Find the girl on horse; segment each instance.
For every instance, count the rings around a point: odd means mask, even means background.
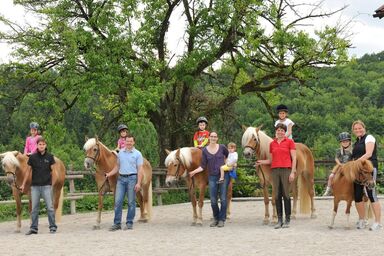
[[[339,134],[338,138],[340,145],[336,152],[335,160],[336,164],[340,165],[352,160],[352,154],[351,135],[347,132],[343,132]],[[331,196],[332,194],[332,183],[335,173],[336,172],[332,172],[329,177],[327,187],[325,192],[322,196]]]
[[[279,118],[275,123],[275,127],[279,124],[283,124],[287,127],[286,136],[290,139],[292,139],[292,128],[294,124],[294,122],[290,119],[288,117],[288,107],[285,105],[281,104],[276,107],[276,108]]]
[[[209,131],[206,130],[207,124],[208,126],[208,121],[206,117],[202,116],[196,120],[196,124],[198,125],[198,131],[195,132],[193,139],[194,143],[194,147],[200,148],[201,149],[205,147],[208,143],[209,139]]]
[[[120,124],[117,129],[119,133],[120,136],[117,142],[117,146],[116,151],[120,151],[118,150],[125,148],[126,137],[128,136],[128,127],[124,124]]]
[[[37,141],[39,137],[41,137],[38,132],[39,127],[38,123],[35,122],[31,122],[29,126],[30,128],[30,137],[29,135],[26,139],[24,150],[24,154],[29,156],[34,153],[37,152]]]

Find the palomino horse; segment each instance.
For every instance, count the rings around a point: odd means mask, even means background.
[[[200,166],[202,154],[202,150],[194,147],[184,147],[179,149],[171,151],[167,150],[166,151],[168,155],[165,161],[165,165],[167,168],[166,185],[169,186],[177,182],[180,177],[182,177],[186,179],[192,206],[193,208],[193,220],[192,225],[202,226],[202,210],[204,203],[204,198],[205,192],[208,182],[208,171],[206,170],[196,174],[192,178],[187,174]],[[232,182],[230,182],[228,187],[227,204],[227,218],[229,218],[230,212],[230,205],[232,197]],[[197,203],[196,196],[196,192],[195,188],[199,189],[199,197],[198,204],[199,210],[197,211],[196,207]]]
[[[355,182],[364,185],[369,189],[374,189],[375,183],[372,173],[373,171],[373,166],[370,160],[357,160],[355,161],[350,161],[344,164],[335,166],[332,172],[334,172],[335,176],[332,183],[333,189],[334,201],[333,214],[331,222],[329,226],[332,229],[334,226],[334,222],[338,209],[338,205],[341,200],[345,200],[347,203],[346,211],[345,211],[347,218],[347,224],[346,228],[350,228],[349,218],[351,205],[354,200],[354,188],[353,183]]]
[[[84,162],[84,167],[88,170],[94,165],[96,165],[96,170],[95,177],[99,193],[98,198],[98,212],[96,224],[93,229],[100,229],[101,217],[101,213],[103,206],[103,199],[106,192],[115,192],[118,174],[112,176],[106,179],[104,174],[111,171],[117,163],[117,157],[116,153],[110,150],[96,138],[92,138],[87,140],[84,145],[84,149],[86,152],[86,156]],[[140,207],[140,217],[139,222],[146,222],[150,219],[152,212],[152,168],[148,160],[144,159],[143,169],[144,170],[140,193],[135,193]]]
[[[17,214],[16,232],[20,232],[21,226],[21,197],[23,193],[21,192],[20,187],[22,184],[27,171],[29,167],[27,163],[29,158],[29,157],[17,151],[13,151],[11,152],[7,152],[0,154],[0,158],[2,158],[2,167],[6,174],[7,178],[7,182],[11,185],[14,198],[16,202],[16,216]],[[65,177],[66,170],[64,165],[62,161],[55,156],[55,163],[52,167],[52,181],[53,199],[53,203],[55,211],[55,218],[57,222],[61,221],[63,198],[63,188]],[[29,175],[25,185],[24,191],[29,197],[29,212],[31,212],[31,185],[32,175]]]
[[[312,154],[308,147],[301,143],[295,143],[296,147],[297,161],[296,170],[297,168],[297,174],[291,186],[293,197],[292,218],[295,218],[297,205],[298,195],[300,199],[300,212],[306,214],[311,212],[311,218],[315,218],[314,195],[314,159]],[[245,131],[242,138],[242,145],[244,148],[244,157],[249,158],[255,155],[259,159],[270,159],[269,145],[273,138],[271,138],[258,128],[252,127],[248,127]],[[257,173],[260,179],[263,189],[265,208],[265,213],[264,224],[269,224],[269,198],[268,185],[272,185],[271,168],[270,165],[262,165],[257,168]],[[274,203],[275,192],[275,188],[272,186],[273,221],[276,221],[275,202]]]

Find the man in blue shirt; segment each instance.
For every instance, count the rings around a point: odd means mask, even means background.
[[[112,176],[119,171],[119,176],[117,182],[115,197],[114,215],[114,223],[109,230],[112,231],[121,230],[122,208],[125,195],[127,192],[128,202],[128,209],[125,229],[133,229],[133,222],[135,215],[136,201],[135,203],[136,194],[141,188],[141,183],[143,176],[143,158],[141,152],[134,148],[135,139],[132,135],[128,135],[126,138],[125,148],[119,151],[118,155],[117,164],[112,171],[106,174],[106,177]]]

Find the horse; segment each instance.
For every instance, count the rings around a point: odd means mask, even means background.
[[[363,185],[367,186],[368,189],[373,189],[375,185],[375,182],[372,174],[373,170],[373,166],[370,160],[357,160],[353,161],[350,161],[344,164],[335,166],[332,172],[336,174],[332,182],[333,189],[334,201],[333,213],[330,225],[328,226],[331,230],[334,226],[334,221],[337,214],[338,205],[341,200],[345,200],[347,203],[346,211],[345,211],[347,218],[347,223],[346,228],[350,228],[350,221],[349,223],[350,211],[351,205],[354,200],[354,188],[353,183],[356,182]]]
[[[301,143],[295,143],[296,148],[297,162],[296,166],[297,174],[291,186],[293,197],[292,218],[295,218],[296,214],[298,195],[300,198],[300,212],[304,214],[310,213],[311,218],[316,218],[314,202],[314,159],[312,153],[308,147]],[[257,159],[270,159],[269,145],[272,140],[266,133],[260,130],[260,127],[247,127],[242,137],[242,145],[244,149],[243,153],[246,158],[250,158],[255,155]],[[258,176],[263,189],[264,202],[265,206],[265,216],[263,221],[264,225],[270,223],[269,204],[269,195],[268,188],[272,183],[272,178],[270,165],[260,165],[256,170]],[[272,222],[277,222],[276,213],[274,200],[276,191],[272,185],[272,200],[273,211]]]
[[[201,163],[202,150],[194,147],[184,147],[172,151],[166,150],[168,155],[165,160],[165,165],[167,168],[166,181],[166,185],[170,186],[176,183],[180,177],[185,178],[186,180],[193,210],[193,219],[192,226],[202,226],[203,221],[202,216],[202,211],[204,203],[204,198],[206,189],[208,182],[208,172],[206,169],[201,172],[196,174],[192,178],[187,174],[199,167]],[[227,202],[227,218],[229,218],[231,212],[230,210],[232,195],[232,182],[230,182],[228,187]],[[199,191],[199,198],[197,203],[196,196],[196,187]],[[196,205],[199,207],[197,212]]]
[[[83,147],[86,153],[86,156],[84,160],[84,166],[86,170],[90,170],[92,166],[96,165],[96,171],[95,175],[98,191],[98,212],[96,222],[93,229],[100,229],[101,217],[101,212],[103,208],[103,203],[104,195],[108,192],[112,192],[114,196],[117,182],[118,174],[113,175],[106,179],[105,174],[111,171],[117,165],[117,156],[116,152],[110,150],[101,142],[96,138],[91,138],[86,141]],[[144,158],[143,168],[144,172],[140,191],[135,194],[140,207],[140,215],[139,222],[147,222],[150,220],[152,213],[152,167],[148,160]]]
[[[29,213],[31,213],[31,188],[32,174],[27,179],[23,193],[20,188],[29,168],[27,164],[29,157],[17,151],[9,151],[4,153],[0,154],[0,158],[2,159],[2,167],[6,175],[8,184],[12,186],[12,193],[16,203],[16,213],[17,217],[16,228],[16,232],[20,233],[21,225],[21,213],[22,209],[21,204],[21,198],[23,194],[27,194],[29,198]],[[65,166],[61,160],[54,156],[55,162],[52,166],[52,180],[53,202],[55,213],[55,218],[57,222],[60,222],[62,214],[63,196],[63,187],[66,173]]]

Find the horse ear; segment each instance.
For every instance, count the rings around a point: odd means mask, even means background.
[[[3,153],[1,154],[0,155],[0,159],[5,158],[3,157],[7,154],[5,153]]]
[[[259,125],[261,126],[256,127],[256,132],[260,131],[263,126],[263,124]]]
[[[12,151],[12,153],[15,157],[16,156],[19,154],[19,151]]]
[[[168,155],[172,152],[170,150],[166,149],[165,150],[166,154]]]
[[[244,125],[242,125],[242,130],[245,132],[248,127]]]
[[[95,136],[96,142],[100,141],[99,140],[98,136],[96,134]]]
[[[180,149],[181,148],[177,149],[176,154],[176,158],[178,158],[179,160],[180,156]]]
[[[84,138],[86,143],[89,139],[88,136],[85,136]]]

